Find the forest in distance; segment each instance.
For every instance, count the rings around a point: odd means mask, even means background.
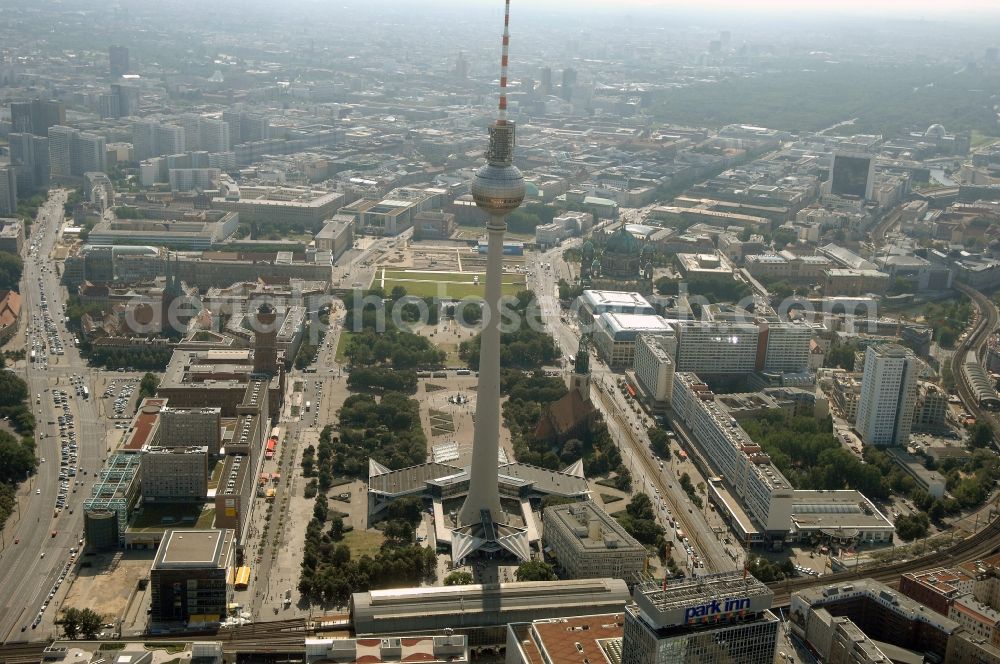
[[[1000,102],[1000,75],[981,71],[973,66],[953,67],[938,64],[838,62],[822,60],[799,59],[776,63],[766,71],[731,76],[718,81],[700,81],[662,92],[654,103],[656,117],[663,122],[682,125],[719,127],[733,123],[752,124],[793,132],[821,130],[857,117],[857,122],[842,129],[852,134],[869,133],[893,137],[911,131],[923,131],[932,124],[941,123],[950,131],[972,131],[991,136],[1000,135],[997,107]]]

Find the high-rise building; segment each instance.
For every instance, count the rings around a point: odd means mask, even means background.
[[[141,462],[141,486],[142,498],[145,503],[165,503],[204,502],[208,494],[208,448],[204,446],[191,446],[187,447],[150,447],[144,450]]]
[[[18,202],[17,197],[17,185],[16,166],[9,165],[0,165],[0,217],[12,216],[16,214]]]
[[[564,100],[569,101],[572,99],[574,89],[577,82],[577,70],[572,68],[565,68],[562,73],[562,81],[560,95]]]
[[[18,191],[25,195],[40,187],[48,185],[49,172],[48,139],[25,132],[8,134],[11,163],[16,166],[17,173]]]
[[[143,120],[132,123],[133,151],[134,160],[141,162],[162,155],[173,155],[185,152],[187,132],[183,126],[164,124],[154,120]]]
[[[506,96],[509,36],[509,0],[507,0],[502,45],[499,111],[497,120],[490,127],[487,163],[477,171],[471,189],[475,204],[490,216],[487,223],[488,243],[485,282],[484,323],[481,338],[478,391],[471,462],[469,492],[458,516],[459,526],[452,534],[454,559],[460,560],[478,551],[497,553],[506,550],[524,561],[530,556],[527,532],[508,523],[500,501],[498,464],[500,429],[500,322],[502,266],[507,215],[521,205],[525,192],[523,177],[513,163],[515,140],[515,124],[506,118],[507,100]]]
[[[50,174],[51,178],[81,177],[88,172],[101,172],[107,170],[106,140],[103,136],[77,130],[69,127],[57,125],[49,128],[49,152]]]
[[[112,79],[117,79],[128,73],[130,68],[129,57],[129,51],[127,47],[113,45],[109,47],[109,71]]]
[[[633,365],[639,387],[647,401],[654,408],[669,405],[671,400],[675,367],[673,356],[676,348],[676,338],[659,335],[641,334],[636,338],[633,360]]]
[[[553,73],[551,67],[543,67],[540,73],[540,78],[539,91],[542,96],[550,96],[553,92]]]
[[[887,344],[867,349],[855,428],[866,445],[885,446],[904,446],[908,443],[913,420],[913,413],[916,400],[917,376],[919,369],[915,356],[909,349],[895,344]]]
[[[265,116],[254,114],[241,110],[223,111],[222,120],[229,124],[231,141],[232,145],[248,142],[266,140],[270,138],[269,119]]]
[[[634,604],[626,606],[621,661],[636,664],[771,664],[775,658],[779,620],[770,610],[774,593],[754,577],[737,572],[728,572],[664,585],[654,584],[637,585],[633,591]]]
[[[70,177],[72,173],[72,161],[73,143],[78,132],[73,128],[58,125],[50,128],[48,133],[49,147],[50,174],[52,178],[62,177]]]
[[[36,99],[25,102],[11,102],[10,107],[12,128],[13,132],[26,132],[41,136],[46,136],[50,127],[65,124],[65,107],[63,103],[55,100],[48,100]]]
[[[229,151],[231,147],[231,140],[229,123],[222,120],[210,118],[201,118],[199,125],[199,149],[205,151],[212,153]]]
[[[813,333],[809,326],[801,323],[775,323],[761,322],[759,326],[759,345],[756,364],[757,369],[767,372],[776,372],[799,373],[809,369],[810,345]]]
[[[850,196],[869,200],[873,199],[874,184],[875,158],[871,155],[834,153],[831,159],[830,172],[830,193],[840,196]]]
[[[111,84],[111,94],[118,99],[118,105],[119,115],[115,117],[126,117],[136,115],[138,111],[140,93],[138,86],[118,83]]]
[[[751,372],[755,370],[759,339],[759,328],[750,323],[685,321],[676,325],[677,336],[676,368],[680,372],[692,372],[705,375],[724,373],[733,374]]]

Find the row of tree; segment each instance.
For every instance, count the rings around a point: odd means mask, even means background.
[[[551,365],[559,358],[560,354],[551,335],[538,329],[542,320],[540,310],[534,293],[529,290],[518,292],[513,308],[519,327],[513,331],[506,331],[501,334],[501,353],[500,362],[502,368],[533,370],[546,365]],[[478,370],[481,340],[481,335],[477,335],[471,339],[460,344],[459,351],[460,356],[472,370]]]
[[[647,494],[640,492],[633,497],[623,513],[616,513],[614,516],[628,533],[638,541],[648,546],[655,546],[662,540],[666,530],[657,523],[655,512],[652,502]]]
[[[339,437],[331,439],[333,475],[346,475],[363,478],[367,477],[369,457],[393,470],[422,463],[427,459],[427,439],[421,425],[418,402],[396,392],[386,392],[378,402],[370,394],[353,394],[346,399],[339,413]]]
[[[10,418],[9,422],[20,438],[5,430],[0,429],[0,529],[15,507],[17,486],[36,470],[37,463],[33,433],[35,421],[28,402],[28,385],[12,372],[2,371],[0,375],[0,415]]]

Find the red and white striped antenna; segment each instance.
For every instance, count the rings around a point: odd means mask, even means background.
[[[505,0],[505,6],[504,27],[502,41],[501,70],[500,81],[499,111],[497,124],[506,124],[507,99],[506,95],[508,78],[509,29],[510,0]]]

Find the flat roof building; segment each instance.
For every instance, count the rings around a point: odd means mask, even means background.
[[[230,568],[235,564],[234,531],[226,529],[208,529],[204,530],[168,530],[163,537],[150,570],[151,619],[152,623],[183,622],[190,624],[214,624],[225,620],[231,591],[228,580]]]
[[[636,582],[644,569],[647,556],[646,548],[628,534],[618,522],[590,500],[584,502],[552,506],[545,509],[543,515],[543,543],[551,550],[551,554],[571,579],[608,577],[623,579],[630,583]]]
[[[584,290],[579,297],[579,314],[583,322],[590,323],[602,314],[612,312],[625,314],[646,315],[654,315],[656,311],[646,298],[637,292],[606,291],[598,290]]]
[[[743,664],[770,664],[774,662],[779,620],[770,611],[774,593],[754,577],[737,572],[728,572],[662,585],[654,583],[637,586],[633,593],[634,603],[626,607],[621,661],[630,664],[720,664],[732,662]]]
[[[624,612],[576,617],[536,620],[529,623],[513,623],[508,625],[506,652],[506,664],[578,664],[583,661],[597,663],[606,661],[615,664],[621,664],[621,645],[625,617]]]
[[[783,540],[791,528],[794,494],[790,483],[774,465],[769,456],[722,406],[716,403],[714,395],[696,374],[685,372],[675,373],[672,406],[676,417],[687,427],[704,457],[743,503],[745,508],[766,536]]]
[[[602,358],[612,369],[622,369],[632,367],[634,358],[636,338],[641,334],[669,337],[674,337],[674,330],[666,320],[656,315],[613,313],[603,313],[597,318],[593,338],[595,347]]]
[[[162,448],[158,447],[147,448],[142,456],[141,467],[141,490],[144,503],[202,502],[206,499],[208,490],[209,457],[208,448],[203,446]]]
[[[505,643],[508,623],[527,622],[544,618],[560,618],[620,611],[629,599],[628,588],[622,579],[594,579],[529,582],[375,590],[353,594],[351,602],[351,615],[356,634],[362,636],[393,634],[427,634],[451,630],[468,636],[470,645],[497,645]]]

